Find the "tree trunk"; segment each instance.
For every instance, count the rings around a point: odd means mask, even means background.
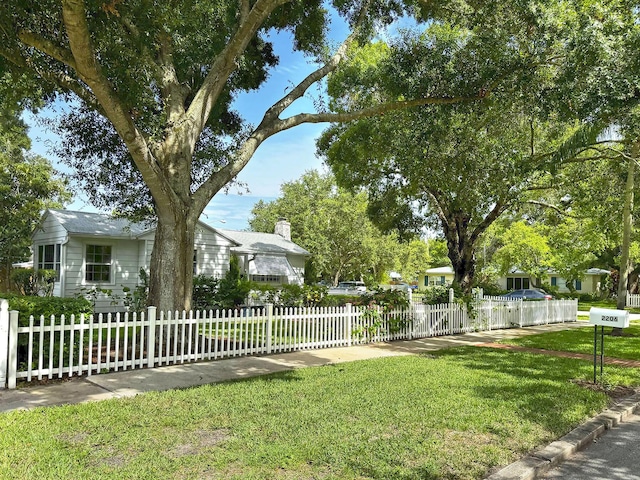
[[[172,215],[158,215],[158,222],[155,235],[155,240],[151,257],[150,272],[150,279],[149,305],[157,306],[160,311],[179,310],[190,310],[193,280],[193,256],[195,233],[197,218],[193,219],[179,212],[177,208],[172,208]]]
[[[457,284],[465,294],[470,294],[475,272],[475,259],[473,255],[473,250],[471,246],[463,245],[462,253],[455,255],[455,261],[451,258],[454,272],[454,284]]]
[[[472,283],[474,278],[476,261],[474,255],[474,247],[473,242],[466,238],[465,231],[456,230],[457,235],[444,235],[447,237],[448,255],[452,263],[454,275],[454,284],[459,286],[466,295],[471,292]]]
[[[628,163],[628,169],[624,200],[623,215],[623,234],[621,256],[620,273],[618,287],[616,308],[624,310],[626,303],[626,298],[628,287],[628,282],[629,276],[632,270],[630,259],[630,250],[631,234],[633,226],[633,219],[632,214],[634,198],[634,186],[635,162],[631,159]],[[623,330],[619,328],[613,328],[613,335],[621,335]],[[637,147],[634,143],[633,152],[633,158],[636,158]]]

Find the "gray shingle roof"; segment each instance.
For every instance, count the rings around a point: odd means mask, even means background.
[[[249,253],[275,253],[288,254],[311,255],[308,251],[299,246],[293,242],[285,239],[279,235],[270,233],[252,232],[239,231],[216,229],[222,234],[242,245],[234,248],[234,250]]]
[[[115,218],[107,214],[51,209],[49,211],[69,233],[90,236],[101,236],[121,238],[136,238],[155,229],[155,222],[133,222],[123,219]],[[309,255],[309,252],[290,241],[285,239],[279,235],[274,234],[216,229],[208,227],[240,245],[235,250],[248,253],[273,253]]]
[[[141,223],[131,222],[125,219],[115,218],[106,214],[50,209],[49,211],[69,233],[93,236],[102,236],[128,238],[134,238],[147,232],[154,228],[154,224],[150,223]]]

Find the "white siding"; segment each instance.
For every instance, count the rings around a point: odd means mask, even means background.
[[[111,290],[111,296],[102,293],[97,295],[95,307],[96,312],[123,310],[121,299],[113,306],[114,297],[122,298],[124,294],[123,287],[135,288],[139,281],[139,271],[140,267],[139,260],[140,244],[145,242],[138,240],[131,240],[84,237],[71,237],[67,245],[67,281],[64,296],[69,297],[85,293],[93,288]],[[112,249],[112,270],[110,282],[91,282],[85,280],[85,253],[87,245],[109,245]]]
[[[228,271],[230,259],[230,250],[232,243],[212,230],[199,224],[196,229],[195,242],[195,248],[197,251],[197,266],[196,273],[209,276],[218,277],[222,277]]]

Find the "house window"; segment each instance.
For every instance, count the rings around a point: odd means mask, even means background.
[[[557,277],[551,277],[551,286],[557,286]]]
[[[445,276],[441,276],[440,279],[440,281],[439,285],[440,285],[444,286],[445,284]]]
[[[251,281],[265,283],[281,283],[281,277],[277,275],[251,275],[250,278]]]
[[[89,282],[111,282],[112,258],[112,247],[107,245],[86,245],[85,266],[85,280]]]
[[[425,287],[429,286],[429,278],[430,277],[426,276],[424,278],[424,285]]]
[[[59,281],[60,277],[61,264],[60,260],[61,256],[61,244],[38,245],[38,269],[56,270],[56,281]]]
[[[197,249],[194,249],[193,256],[193,274],[196,275],[197,275]]]
[[[581,280],[576,280],[575,283],[575,287],[577,291],[582,290],[582,285]]]
[[[515,290],[526,289],[530,288],[530,281],[528,277],[507,277],[507,290]]]

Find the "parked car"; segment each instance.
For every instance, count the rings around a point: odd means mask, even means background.
[[[523,289],[515,290],[503,295],[503,298],[513,299],[534,300],[550,300],[554,297],[543,290],[530,288],[531,289]]]
[[[361,281],[345,281],[340,283],[335,287],[329,288],[328,294],[333,295],[360,295],[367,292],[366,285]]]

